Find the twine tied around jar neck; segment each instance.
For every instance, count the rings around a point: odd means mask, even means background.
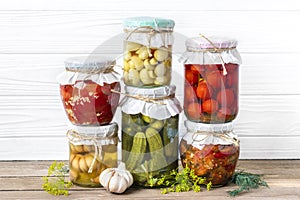
[[[228,134],[232,131],[217,132],[201,131],[195,131],[192,136],[193,142],[200,142],[204,141],[208,138],[211,137],[215,137],[220,138],[225,141],[229,143],[231,143],[237,145],[239,144],[239,140],[237,138],[229,136]],[[200,139],[196,139],[198,135],[205,135],[205,137]]]
[[[106,74],[111,73],[115,73],[119,75],[119,73],[113,69],[115,68],[113,67],[118,67],[123,68],[122,66],[114,64],[110,64],[106,66],[105,66],[100,69],[96,70],[93,70],[89,72],[90,71],[85,71],[82,73],[89,74],[97,74],[101,73]],[[82,72],[78,69],[71,69],[67,68],[66,71],[75,72]]]
[[[161,97],[152,98],[150,97],[145,97],[141,95],[133,95],[125,93],[120,92],[112,89],[111,92],[124,95],[124,96],[144,101],[148,103],[150,102],[151,103],[163,105],[167,105],[163,102],[160,101],[165,100],[175,98],[175,94],[171,94],[167,96]]]
[[[219,48],[208,38],[202,34],[199,34],[200,38],[201,37],[210,43],[210,45],[214,48],[197,49],[198,50],[193,49],[189,49],[188,47],[188,51],[195,52],[204,52],[217,53],[218,57],[220,58],[223,69],[223,74],[224,76],[227,75],[227,71],[225,66],[225,62],[223,58],[222,57],[221,53],[225,51],[236,49],[236,47]]]
[[[173,30],[165,30],[157,28],[154,28],[150,26],[141,26],[136,28],[132,30],[123,29],[125,30],[123,31],[128,33],[128,34],[125,40],[128,42],[129,39],[133,33],[148,33],[148,43],[147,50],[150,57],[152,56],[152,54],[150,48],[152,37],[156,34],[160,33],[164,33],[173,32]],[[165,47],[165,43],[163,39],[162,41]],[[167,49],[165,49],[165,51],[170,51]],[[144,30],[145,29],[147,30]]]

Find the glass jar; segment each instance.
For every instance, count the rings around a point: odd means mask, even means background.
[[[69,140],[69,158],[70,176],[70,180],[74,183],[83,186],[87,186],[94,187],[100,186],[99,180],[99,176],[101,172],[107,168],[117,167],[117,155],[118,133],[118,126],[116,123],[112,123],[108,125],[94,127],[88,126],[74,126],[67,132],[67,136]]]
[[[184,111],[188,119],[195,122],[210,123],[222,123],[230,122],[236,118],[238,111],[239,75],[239,64],[241,64],[241,58],[236,48],[237,44],[237,40],[215,37],[210,37],[209,39],[204,36],[200,37],[197,37],[186,40],[186,46],[187,50],[184,55],[186,59],[184,63],[185,73]]]
[[[59,76],[60,86],[60,93],[65,111],[71,123],[78,125],[102,125],[109,124],[112,120],[118,105],[120,95],[116,93],[112,93],[111,89],[118,91],[120,91],[120,75],[114,71],[115,61],[109,58],[93,57],[74,57],[65,61],[65,72]]]
[[[233,132],[233,127],[232,123],[224,124],[207,124],[197,123],[189,121],[185,121],[185,125],[187,129],[187,132],[184,136],[180,142],[180,155],[183,167],[188,167],[194,171],[197,176],[206,177],[207,182],[211,181],[213,186],[222,186],[227,184],[231,179],[234,173],[235,169],[239,156],[240,149],[239,142],[236,136]]]
[[[173,20],[167,19],[148,17],[137,17],[133,18],[128,18],[124,20],[124,31],[126,34],[124,42],[124,83],[129,86],[142,87],[153,87],[165,85],[169,85],[171,80],[172,51],[173,37],[173,29],[175,24]]]
[[[132,173],[136,184],[145,186],[149,186],[148,180],[152,177],[158,177],[162,174],[168,173],[173,169],[178,169],[178,116],[182,109],[181,109],[179,101],[175,98],[175,86],[165,86],[151,89],[145,89],[130,87],[126,87],[126,95],[120,104],[122,107],[122,161],[126,164],[126,168]]]

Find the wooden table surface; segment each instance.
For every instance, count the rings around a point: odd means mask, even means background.
[[[225,191],[232,190],[237,186],[231,185],[224,187],[212,189],[211,191],[205,191],[205,189],[198,193],[192,192],[170,193],[165,195],[161,194],[159,189],[145,189],[131,188],[121,195],[111,194],[107,192],[102,188],[84,188],[76,186],[73,186],[69,196],[58,196],[58,197],[50,195],[41,189],[42,181],[42,176],[47,175],[47,169],[52,162],[53,161],[4,161],[0,162],[0,199],[79,199],[83,200],[96,199],[177,199],[195,199],[204,200],[209,199],[216,200],[237,199],[250,200],[259,199],[276,200],[287,199],[300,200],[300,160],[240,160],[237,168],[246,170],[246,171],[254,173],[265,174],[264,179],[269,184],[269,188],[263,188],[257,189],[234,198],[228,196]]]

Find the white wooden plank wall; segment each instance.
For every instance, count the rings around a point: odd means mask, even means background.
[[[29,160],[68,159],[68,148],[65,136],[67,120],[60,101],[56,76],[64,70],[63,61],[67,58],[74,55],[107,54],[119,56],[122,51],[122,42],[120,38],[122,31],[122,20],[127,17],[138,16],[151,16],[171,18],[175,20],[176,44],[174,59],[178,57],[184,48],[183,43],[185,38],[195,36],[199,33],[207,35],[224,35],[233,37],[239,40],[238,48],[243,59],[240,74],[240,112],[236,121],[236,132],[241,140],[241,158],[254,159],[300,158],[300,58],[300,30],[299,26],[300,10],[300,3],[296,0],[257,0],[247,1],[231,0],[223,1],[219,0],[203,1],[169,1],[154,0],[150,1],[134,0],[129,1],[115,0],[92,1],[76,0],[12,0],[0,2],[0,160]],[[177,95],[182,101],[182,94],[183,68],[176,60],[173,67],[174,73],[173,83],[177,85]],[[181,135],[185,131],[181,126]],[[182,113],[181,122],[185,119]]]

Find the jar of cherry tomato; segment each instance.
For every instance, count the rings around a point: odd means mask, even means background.
[[[125,163],[127,169],[133,174],[134,180],[137,185],[150,186],[149,179],[159,177],[164,174],[168,174],[172,170],[178,168],[178,128],[179,114],[182,109],[179,102],[175,97],[175,86],[167,86],[152,88],[151,89],[130,87],[125,87],[126,94],[120,105],[122,109],[122,159]]]
[[[60,93],[65,111],[71,123],[78,125],[102,125],[109,124],[112,120],[118,105],[120,95],[116,93],[112,93],[111,90],[120,91],[120,74],[114,71],[115,61],[109,58],[93,57],[74,57],[65,61],[65,72],[59,76],[60,88]]]
[[[180,143],[180,154],[183,167],[188,167],[194,171],[196,175],[206,177],[207,182],[211,181],[214,186],[224,185],[228,183],[231,179],[235,170],[236,165],[239,157],[240,146],[239,145],[239,141],[236,136],[233,132],[233,127],[232,123],[222,124],[209,124],[197,123],[189,121],[185,121],[185,125],[187,129],[187,132],[182,139]]]
[[[186,58],[184,65],[185,69],[185,83],[184,106],[185,113],[188,119],[195,122],[210,123],[222,123],[230,122],[236,118],[238,111],[239,76],[239,66],[241,63],[241,58],[236,48],[237,44],[237,40],[215,37],[206,38],[204,35],[200,37],[191,38],[186,40],[186,47],[187,49],[183,57]]]
[[[140,87],[155,87],[165,85],[169,85],[171,80],[171,76],[173,33],[173,29],[175,24],[173,20],[167,19],[148,17],[135,17],[131,18],[124,19],[124,31],[126,34],[124,42],[124,83],[129,86]]]
[[[117,155],[118,133],[118,126],[115,122],[110,124],[101,126],[72,126],[68,132],[67,131],[67,136],[69,140],[69,156],[70,176],[70,180],[74,183],[83,186],[100,186],[99,180],[99,176],[102,171],[107,168],[117,167]]]

